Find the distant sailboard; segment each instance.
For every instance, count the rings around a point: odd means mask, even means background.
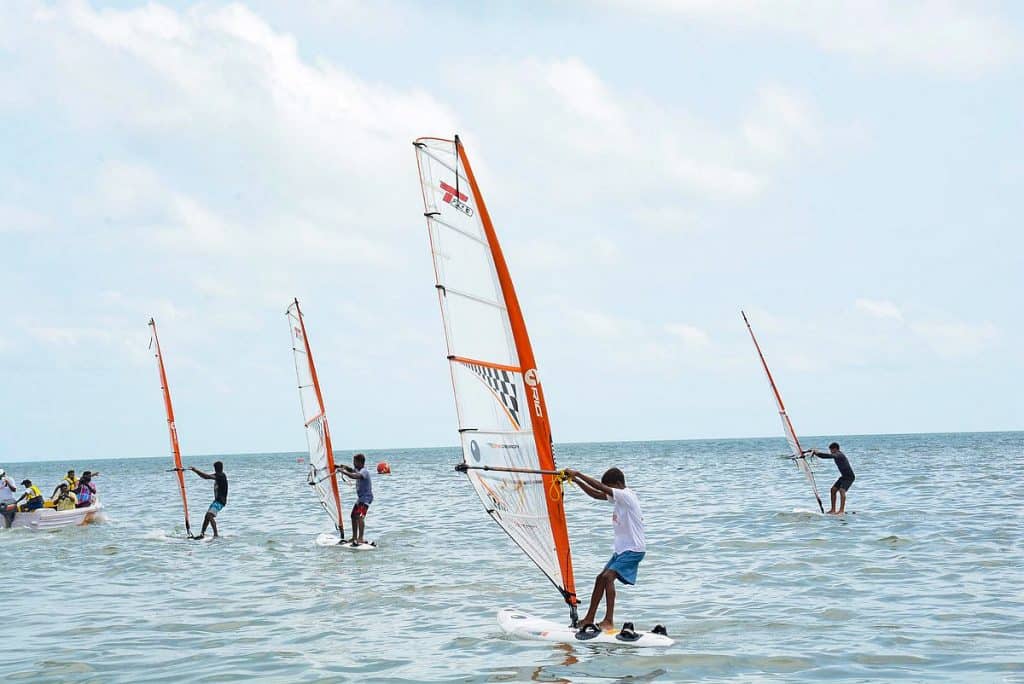
[[[174,415],[173,407],[155,321],[152,317],[148,323],[151,330],[150,348],[154,353],[157,363],[162,394],[164,403],[174,467],[170,472],[175,472],[182,504],[186,534],[189,538],[193,537],[190,527],[189,513],[184,473]]]
[[[329,427],[321,389],[299,302],[296,298],[286,311],[291,334],[293,356],[296,370],[300,402],[308,447],[308,483],[313,489],[322,507],[334,524],[336,534],[322,535],[316,539],[319,545],[336,545],[352,547],[345,539],[341,499]],[[371,542],[370,547],[377,548]]]
[[[805,457],[811,452],[803,450],[800,444],[772,375],[745,313],[740,311],[752,340],[771,388],[783,427],[784,433],[791,450],[793,458],[799,468],[804,474],[811,487],[814,496],[821,512],[824,513],[823,503],[819,495],[813,474]]]
[[[466,475],[488,514],[550,581],[569,608],[570,627],[561,628],[555,640],[574,643],[578,617],[570,545],[562,496],[565,475],[556,468],[545,400],[525,322],[497,236],[459,136],[453,140],[425,137],[414,141],[435,271],[435,281],[444,327],[463,458],[457,469]],[[527,638],[541,638],[522,630],[522,621],[504,617],[519,611],[500,611],[498,624],[508,633]]]

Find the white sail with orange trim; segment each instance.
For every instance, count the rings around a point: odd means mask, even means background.
[[[291,334],[293,356],[297,377],[300,402],[308,446],[309,456],[308,482],[313,488],[321,505],[331,518],[340,537],[344,538],[344,527],[340,494],[329,427],[322,394],[301,310],[297,298],[288,308],[286,312]]]
[[[188,503],[179,443],[177,434],[173,407],[155,321],[151,317],[149,324],[151,331],[150,349],[153,350],[156,359],[169,433],[170,443],[176,477],[182,503],[186,533],[191,537]]]
[[[460,141],[420,137],[415,145],[455,399],[465,471],[487,512],[552,582],[575,613],[576,596],[560,481],[556,473],[546,407],[523,317],[496,234]],[[512,471],[490,471],[484,467],[506,468]]]
[[[769,383],[776,403],[782,424],[784,433],[796,463],[805,476],[809,483],[820,510],[824,512],[823,504],[820,497],[813,474],[806,460],[806,455],[803,451],[784,405],[783,401],[755,336],[745,313],[740,311],[747,327]]]

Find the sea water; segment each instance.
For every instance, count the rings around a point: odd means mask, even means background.
[[[1024,682],[1024,528],[1021,516],[1024,433],[837,436],[857,473],[845,517],[822,516],[781,439],[573,444],[556,446],[557,463],[596,475],[612,465],[622,468],[644,507],[649,547],[636,587],[620,588],[615,618],[645,628],[663,622],[677,645],[661,651],[517,641],[502,636],[494,616],[499,607],[517,607],[543,617],[565,620],[569,614],[557,591],[487,516],[464,476],[452,471],[459,454],[454,448],[368,452],[370,466],[387,459],[394,474],[376,477],[366,536],[379,542],[379,550],[358,554],[313,543],[331,525],[306,483],[306,468],[294,454],[222,455],[230,481],[229,503],[218,519],[223,539],[204,543],[184,540],[180,500],[168,458],[4,465],[17,482],[26,477],[51,489],[69,467],[96,470],[107,522],[51,532],[0,531],[3,567],[0,585],[0,682],[352,681],[567,682],[666,681],[748,682],[893,681]],[[584,602],[611,549],[611,507],[570,488],[565,495],[578,591]],[[212,498],[212,483],[187,473],[194,530]],[[836,466],[820,460],[813,465],[826,504]],[[194,457],[185,462],[209,470],[214,457]],[[822,449],[832,437],[806,440]]]

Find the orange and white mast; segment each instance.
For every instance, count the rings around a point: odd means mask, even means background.
[[[321,389],[299,302],[296,297],[286,313],[291,321],[293,350],[305,426],[310,449],[310,483],[322,494],[324,481],[329,482],[329,501],[321,501],[336,522],[336,527],[342,539],[344,538],[344,527],[340,492],[336,475],[332,442]],[[307,406],[306,393],[313,389],[313,406]],[[317,463],[320,456],[324,457],[323,472],[318,472]]]
[[[822,513],[824,513],[823,504],[817,489],[813,474],[806,462],[806,453],[801,446],[785,407],[782,398],[749,322],[744,312],[740,311],[752,340],[771,388],[778,410],[779,415],[782,422],[784,433],[792,451],[793,457],[809,482],[816,500]]]
[[[523,314],[498,237],[464,147],[457,135],[454,139],[423,137],[414,142],[435,271],[435,280],[444,327],[464,461],[456,468],[467,475],[489,515],[535,563],[563,595],[575,624],[577,604],[570,547],[561,489],[565,475],[556,468],[545,398]]]
[[[173,407],[155,321],[152,317],[149,322],[151,330],[151,339],[150,348],[155,348],[155,355],[157,362],[160,382],[164,403],[174,466],[173,470],[176,474],[183,507],[186,532],[191,538],[188,503],[179,443],[176,428]]]
[[[454,142],[468,181],[476,199],[485,233],[490,249],[510,323],[520,366],[518,370],[522,375],[528,394],[526,401],[534,436],[540,468],[549,471],[556,471],[552,445],[551,429],[542,387],[536,368],[536,361],[522,312],[508,268],[490,216],[461,141],[456,134]],[[577,602],[567,526],[562,498],[548,496],[546,501],[566,594],[565,599],[570,606],[575,606]],[[541,475],[546,492],[557,486],[554,475],[546,473]]]

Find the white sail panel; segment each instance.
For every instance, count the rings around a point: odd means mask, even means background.
[[[301,312],[296,301],[288,309],[286,313],[291,333],[293,356],[295,364],[300,401],[308,447],[308,483],[312,486],[321,505],[331,518],[337,530],[343,534],[344,524],[342,519],[340,493],[335,472],[329,427],[306,334]]]
[[[529,410],[529,401],[522,367],[491,246],[483,225],[480,209],[453,140],[421,139],[416,142],[418,164],[457,409],[464,463],[472,468],[465,471],[488,513],[564,595],[574,595],[571,576],[567,578],[563,565],[572,568],[562,519],[563,548],[559,548],[552,522],[550,502],[561,512],[561,489],[541,474],[487,471],[477,468],[494,467],[536,471],[543,470]]]

